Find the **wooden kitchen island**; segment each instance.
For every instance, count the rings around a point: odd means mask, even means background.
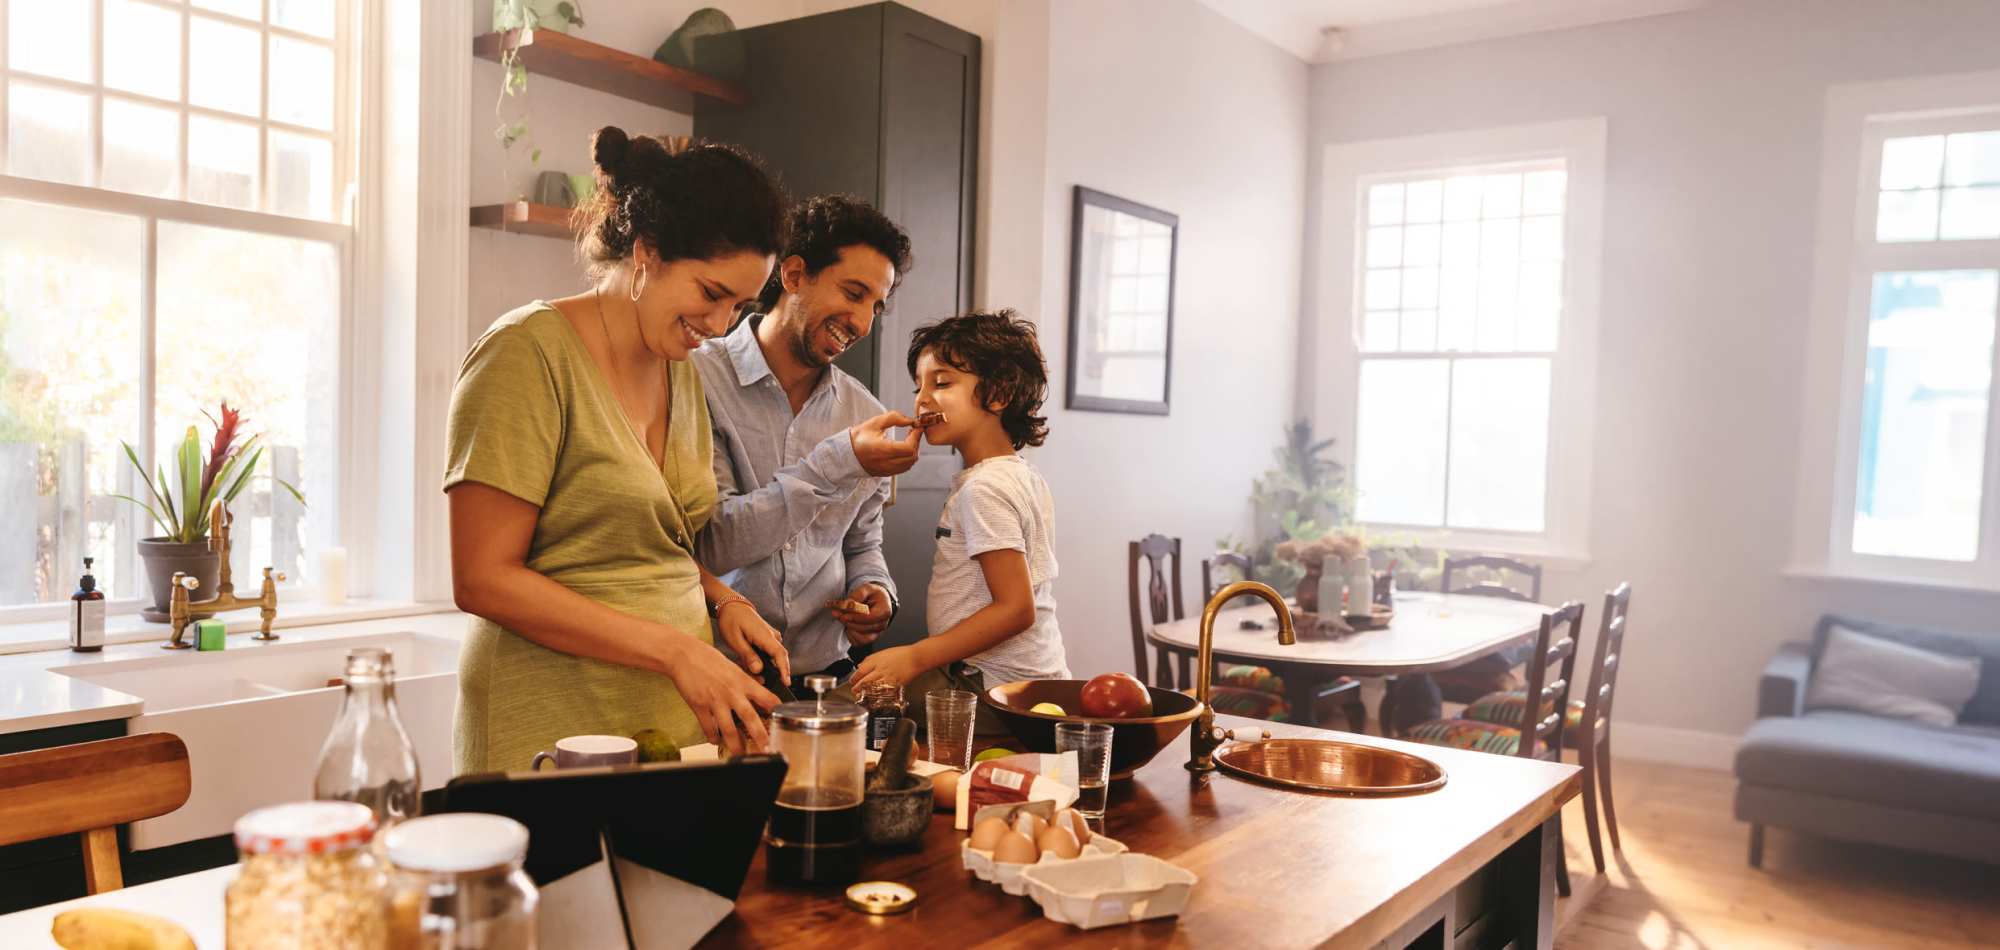
[[[938,814],[919,851],[870,854],[862,878],[899,881],[916,889],[920,900],[907,914],[877,918],[848,909],[838,888],[816,891],[766,885],[761,849],[733,914],[711,932],[701,946],[914,947],[1090,945],[1183,945],[1247,950],[1259,947],[1501,947],[1551,947],[1553,940],[1553,870],[1562,853],[1554,822],[1562,804],[1579,793],[1578,767],[1220,716],[1218,725],[1265,727],[1276,737],[1315,737],[1359,742],[1410,751],[1443,765],[1449,780],[1435,792],[1404,797],[1362,798],[1312,794],[1254,784],[1220,772],[1198,777],[1185,770],[1188,743],[1184,735],[1129,781],[1113,783],[1104,832],[1137,850],[1177,863],[1200,876],[1183,916],[1087,931],[1045,920],[1037,903],[978,880],[961,866],[960,841],[948,815]]]

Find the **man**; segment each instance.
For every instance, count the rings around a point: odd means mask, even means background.
[[[909,470],[918,459],[920,429],[899,440],[889,431],[913,421],[883,407],[861,382],[832,364],[846,349],[867,337],[910,264],[909,236],[881,213],[853,196],[818,196],[793,209],[789,240],[765,296],[766,313],[749,315],[724,337],[704,345],[694,354],[712,420],[719,507],[696,542],[699,560],[744,595],[783,638],[797,690],[813,672],[843,677],[853,669],[848,647],[870,645],[890,623],[898,606],[881,548],[887,477]]]

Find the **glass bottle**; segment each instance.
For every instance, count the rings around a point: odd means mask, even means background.
[[[415,818],[398,825],[384,836],[384,850],[395,871],[391,902],[392,931],[414,937],[406,945],[429,950],[532,950],[536,947],[538,891],[523,869],[529,838],[528,830],[516,820],[492,814],[456,813]]]
[[[313,790],[314,798],[353,801],[369,806],[382,829],[419,814],[421,787],[418,762],[412,741],[399,719],[394,696],[393,660],[389,650],[378,647],[359,647],[349,651],[345,675],[345,695],[341,712],[320,752]]]
[[[859,703],[868,713],[866,748],[875,751],[882,751],[897,722],[907,712],[902,684],[878,681],[863,688],[857,698]]]
[[[91,571],[94,559],[86,556],[83,560],[84,571],[79,580],[79,587],[72,595],[72,610],[69,640],[71,650],[78,652],[101,652],[105,639],[106,602],[104,593],[97,588],[97,582]]]

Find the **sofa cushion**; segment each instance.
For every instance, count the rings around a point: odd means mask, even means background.
[[[1735,773],[1741,782],[1918,810],[2000,821],[2000,734],[1981,728],[1941,728],[1908,721],[1828,709],[1796,717],[1769,717],[1756,721],[1736,752]]]
[[[1827,615],[1818,622],[1813,641],[1812,656],[1815,668],[1823,652],[1832,627],[1836,625],[1869,635],[1898,641],[1930,651],[1961,656],[1975,656],[1982,658],[1982,670],[1978,688],[1959,716],[1961,723],[1983,723],[2000,725],[2000,634],[1978,634],[1942,631],[1833,615]]]
[[[1832,626],[1819,662],[1811,678],[1805,702],[1807,709],[1844,709],[1894,718],[1904,718],[1946,727],[1954,725],[1978,687],[1982,659],[1932,651],[1900,641],[1863,634],[1837,624]]]

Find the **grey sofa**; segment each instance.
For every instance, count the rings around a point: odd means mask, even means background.
[[[1829,616],[1820,619],[1811,641],[1784,644],[1766,668],[1758,685],[1759,718],[1742,740],[1735,759],[1736,791],[1735,818],[1751,823],[1749,864],[1760,867],[1765,824],[1821,835],[2000,864],[2000,637],[1953,633]],[[1835,625],[1939,652],[1982,657],[1978,689],[1953,728],[1942,728],[1910,721],[1837,710],[1804,711],[1806,688],[1831,626]]]

